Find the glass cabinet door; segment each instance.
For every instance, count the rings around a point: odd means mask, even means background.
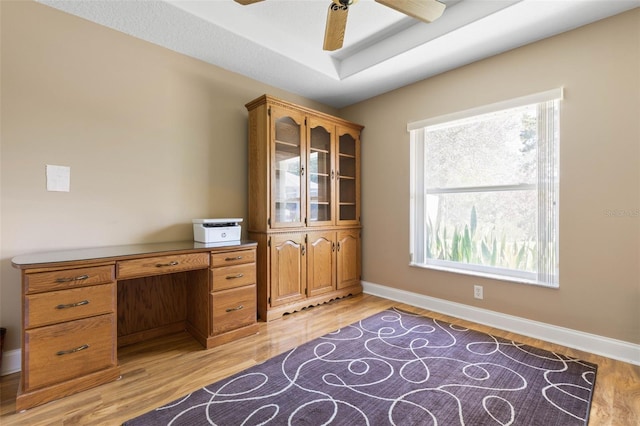
[[[338,224],[358,224],[360,220],[360,187],[359,176],[360,172],[358,159],[359,155],[359,137],[358,132],[347,128],[342,128],[338,127],[338,182],[337,186],[338,196]]]
[[[302,226],[305,216],[305,178],[304,116],[295,112],[271,107],[272,161],[272,179],[271,228]]]
[[[307,193],[308,199],[308,209],[307,213],[309,226],[317,226],[331,224],[334,216],[334,208],[332,203],[334,175],[333,154],[334,138],[331,124],[310,118],[309,129],[308,172],[309,173]]]

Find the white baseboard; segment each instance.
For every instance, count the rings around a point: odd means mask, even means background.
[[[363,281],[362,283],[364,293],[377,296],[474,322],[565,346],[633,364],[640,365],[640,345],[574,330],[510,315],[423,295]]]
[[[13,350],[5,351],[2,356],[2,368],[0,372],[0,376],[2,376],[18,372],[21,370],[21,349],[15,349]]]

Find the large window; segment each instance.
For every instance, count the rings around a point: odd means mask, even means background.
[[[559,104],[563,90],[558,89],[457,113],[407,124],[411,138],[411,264],[415,265],[558,287],[558,254]]]

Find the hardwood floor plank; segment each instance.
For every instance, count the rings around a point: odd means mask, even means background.
[[[299,345],[393,306],[401,309],[545,349],[580,358],[599,365],[589,425],[631,426],[640,424],[640,367],[596,355],[504,331],[374,296],[363,294],[303,310],[269,323],[260,323],[258,334],[206,351],[186,332],[178,333],[120,348],[118,356],[122,371],[122,379],[19,413],[15,413],[15,397],[19,381],[19,373],[0,378],[0,422],[3,426],[68,424],[81,425],[116,425],[185,395],[190,392],[259,363]]]

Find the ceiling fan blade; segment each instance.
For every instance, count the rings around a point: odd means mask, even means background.
[[[236,2],[243,5],[248,5],[259,2],[264,1],[262,0],[235,0],[235,2]]]
[[[328,51],[333,51],[341,48],[343,44],[346,27],[348,12],[348,7],[336,4],[337,3],[332,2],[328,10],[325,31],[323,50]]]
[[[436,0],[375,0],[375,1],[402,13],[422,21],[429,23],[439,18],[444,11],[446,5]]]

